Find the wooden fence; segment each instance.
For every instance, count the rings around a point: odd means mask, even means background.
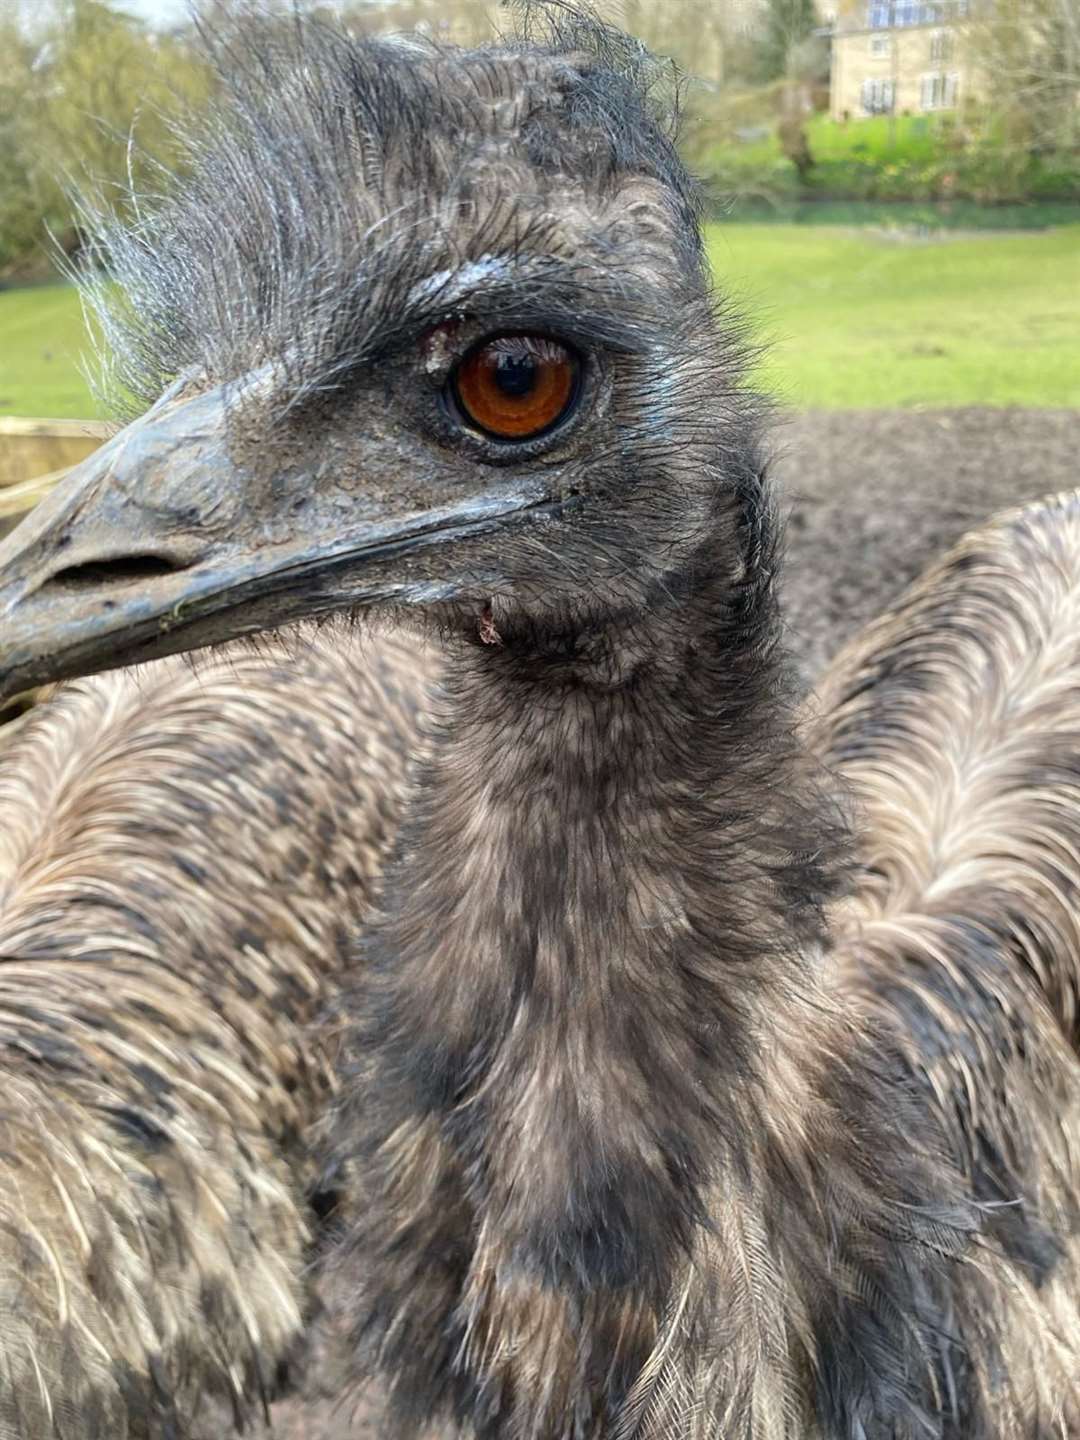
[[[101,422],[0,417],[0,535],[12,528],[22,514],[33,506],[51,487],[63,472],[93,452],[109,435],[111,428]]]

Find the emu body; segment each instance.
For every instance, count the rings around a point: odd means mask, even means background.
[[[1038,1440],[1080,1432],[1075,915],[1080,828],[1075,781],[1076,500],[1046,505],[977,536],[831,671],[822,726],[808,740],[794,711],[777,614],[778,525],[764,456],[762,407],[744,382],[738,328],[710,292],[690,185],[657,115],[656,68],[633,43],[549,5],[533,38],[471,54],[290,27],[224,82],[223,112],[197,147],[187,188],[109,245],[136,309],[124,344],[151,410],[88,463],[0,553],[8,684],[189,648],[334,611],[379,611],[438,639],[445,675],[403,832],[358,955],[333,1165],[353,1188],[357,1376],[387,1375],[398,1434],[445,1415],[487,1440]],[[497,384],[497,419],[532,383],[524,357],[555,368],[562,407],[540,425],[497,432],[468,409],[464,372]],[[853,841],[844,826],[845,781],[854,786]],[[224,227],[221,196],[246,202]]]
[[[0,1260],[0,1431],[23,1440],[118,1440],[181,1435],[207,1398],[230,1401],[239,1418],[271,1396],[305,1326],[317,1176],[311,1150],[311,1127],[332,1089],[331,1042],[312,1023],[342,980],[350,931],[361,921],[396,826],[421,667],[388,642],[366,648],[364,661],[317,646],[224,657],[192,669],[176,662],[65,689],[33,713],[0,761]]]

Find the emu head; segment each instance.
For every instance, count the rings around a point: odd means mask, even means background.
[[[651,97],[657,68],[630,40],[546,6],[542,35],[471,53],[400,41],[357,41],[320,25],[299,25],[225,61],[216,113],[191,143],[191,171],[163,201],[102,241],[112,281],[103,292],[121,382],[148,410],[76,470],[0,549],[0,671],[7,690],[205,645],[313,616],[377,604],[424,609],[443,627],[472,627],[487,615],[498,630],[603,624],[691,584],[704,567],[744,577],[763,518],[754,403],[741,388],[737,331],[718,320],[709,289],[693,191]]]

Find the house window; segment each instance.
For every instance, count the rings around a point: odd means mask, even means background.
[[[880,57],[889,55],[891,50],[891,37],[887,35],[880,36],[872,36],[870,42],[870,54],[875,57]]]
[[[958,86],[958,75],[953,72],[922,75],[920,82],[920,108],[925,111],[954,108],[957,102]]]
[[[939,0],[927,4],[924,0],[870,0],[867,9],[867,28],[882,29],[935,23],[942,18],[942,5]]]
[[[861,101],[863,112],[868,115],[892,113],[894,96],[894,86],[892,80],[874,79],[863,80],[861,91]]]
[[[930,45],[930,59],[932,64],[946,64],[952,59],[954,37],[949,31],[938,31],[931,36]]]

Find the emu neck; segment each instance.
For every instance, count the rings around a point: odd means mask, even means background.
[[[725,1142],[736,1151],[746,1130],[738,1098],[760,1083],[759,1056],[798,983],[800,945],[816,934],[824,882],[812,857],[820,851],[812,805],[801,809],[797,754],[786,728],[771,655],[771,598],[758,594],[720,601],[710,596],[650,619],[563,634],[503,633],[501,645],[463,645],[451,658],[443,736],[393,885],[371,968],[379,1021],[369,1043],[382,1068],[382,1089],[410,1095],[414,1113],[429,1113],[469,1174],[470,1204],[496,1214],[501,1245],[544,1283],[663,1293],[673,1261],[701,1212],[703,1187]]]
[[[788,1434],[780,1398],[798,1394],[808,1434],[816,1406],[822,1434],[882,1433],[869,1420],[908,1405],[921,1416],[941,1386],[925,1362],[941,1320],[941,1286],[907,1252],[921,1226],[932,1269],[967,1223],[936,1153],[931,1124],[882,1032],[851,1029],[842,1004],[822,1005],[809,953],[822,942],[821,909],[833,890],[829,809],[791,731],[772,645],[773,607],[766,580],[757,590],[708,596],[634,626],[545,638],[501,629],[502,646],[460,645],[450,668],[443,727],[367,954],[354,1039],[359,1080],[341,1117],[362,1193],[352,1239],[364,1276],[356,1313],[360,1353],[388,1377],[401,1436],[443,1411],[469,1422],[479,1436],[585,1440],[654,1401],[679,1434],[694,1413],[737,1414],[740,1434]],[[722,1370],[695,1369],[693,1332],[707,1337],[718,1324],[731,1339]],[[843,1395],[802,1390],[808,1374],[854,1376]]]

